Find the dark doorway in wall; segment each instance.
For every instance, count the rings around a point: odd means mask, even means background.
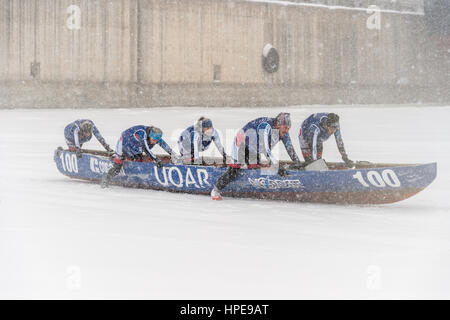
[[[213,68],[214,68],[213,75],[213,81],[216,82],[220,82],[221,80],[221,65],[214,65]]]

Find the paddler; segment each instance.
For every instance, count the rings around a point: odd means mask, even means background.
[[[226,154],[217,130],[213,126],[211,119],[203,117],[200,117],[195,124],[189,127],[182,132],[178,140],[178,145],[180,153],[184,163],[189,164],[201,164],[200,152],[203,152],[207,150],[213,141],[220,154],[224,157],[222,158],[226,160]]]
[[[344,145],[340,129],[339,116],[334,113],[316,113],[311,115],[306,119],[303,122],[300,128],[299,135],[299,139],[301,151],[306,163],[310,163],[322,158],[323,148],[323,142],[327,140],[332,135],[334,135],[338,149],[347,167],[351,168],[354,166],[354,162],[348,158]]]
[[[222,200],[221,191],[230,183],[236,179],[240,170],[242,165],[247,164],[247,168],[254,169],[260,167],[260,155],[262,154],[270,160],[272,168],[277,170],[278,175],[282,177],[287,175],[287,171],[283,167],[279,166],[279,161],[273,154],[272,150],[279,141],[282,141],[290,157],[295,163],[299,164],[299,159],[293,147],[289,134],[291,123],[290,114],[282,112],[274,118],[264,117],[258,118],[246,124],[237,134],[234,140],[231,158],[232,162],[227,169],[219,178],[211,193],[212,200]]]
[[[116,155],[114,159],[114,165],[103,179],[101,184],[102,188],[108,187],[111,179],[115,176],[118,175],[123,165],[124,160],[129,159],[127,160],[142,162],[143,160],[143,154],[146,153],[156,164],[158,168],[162,168],[163,164],[162,160],[154,154],[151,150],[155,145],[159,145],[172,157],[172,161],[176,162],[179,158],[166,142],[162,138],[162,129],[152,126],[137,125],[139,126],[134,126],[124,131],[118,141],[116,149]]]
[[[114,152],[106,142],[102,136],[92,120],[84,119],[79,119],[67,125],[64,130],[65,139],[70,152],[76,152],[77,157],[80,158],[82,157],[82,153],[81,149],[83,144],[91,140],[93,134],[102,145],[108,153],[112,154]]]

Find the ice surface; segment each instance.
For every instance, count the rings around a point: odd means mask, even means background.
[[[0,110],[0,298],[234,298],[273,299],[288,298],[450,298],[450,125],[450,107],[414,106],[338,107],[318,106],[285,108],[217,109],[172,107],[151,109],[27,110]],[[282,110],[291,112],[293,119],[292,135],[295,148],[299,150],[297,134],[301,120],[311,113],[332,110],[340,115],[344,139],[350,159],[402,163],[438,162],[437,180],[417,196],[395,204],[378,206],[343,206],[234,199],[215,202],[204,196],[115,187],[104,191],[96,184],[69,179],[58,172],[53,161],[53,152],[57,146],[64,146],[63,128],[66,124],[78,118],[90,118],[95,122],[108,142],[114,146],[121,131],[134,124],[150,124],[161,126],[167,138],[191,124],[201,115],[210,116],[217,128],[233,133],[249,120],[259,116],[274,116]],[[339,161],[335,140],[331,139],[325,145],[324,159],[331,161]],[[86,144],[86,148],[102,148],[95,139]],[[283,150],[280,157],[288,158]]]

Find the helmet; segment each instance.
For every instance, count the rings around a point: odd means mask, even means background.
[[[87,120],[81,123],[79,127],[80,127],[80,131],[87,134],[87,133],[91,134],[93,130],[93,126],[91,122]]]
[[[147,131],[148,138],[150,138],[158,141],[161,140],[163,134],[161,129],[160,129],[156,127],[150,126]]]
[[[275,119],[275,123],[280,126],[286,126],[291,127],[291,124],[290,113],[286,113],[282,112],[281,113],[277,115]]]
[[[199,130],[205,128],[212,128],[213,126],[212,121],[208,118],[201,116],[197,121],[194,126],[195,126],[196,130]]]
[[[338,128],[339,126],[339,116],[337,114],[333,113],[329,113],[327,117],[327,121],[326,119],[325,124],[327,127]]]
[[[212,128],[213,126],[212,121],[210,120],[211,119],[205,118],[202,120],[201,121],[202,128]]]

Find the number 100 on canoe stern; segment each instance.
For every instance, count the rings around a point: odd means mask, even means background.
[[[306,186],[305,192],[295,196],[296,200],[330,203],[355,204],[383,204],[397,202],[408,198],[420,192],[433,182],[436,177],[437,171],[437,167],[436,163],[419,165],[408,165],[374,168],[350,170],[341,170],[322,172],[313,172],[301,182]]]

